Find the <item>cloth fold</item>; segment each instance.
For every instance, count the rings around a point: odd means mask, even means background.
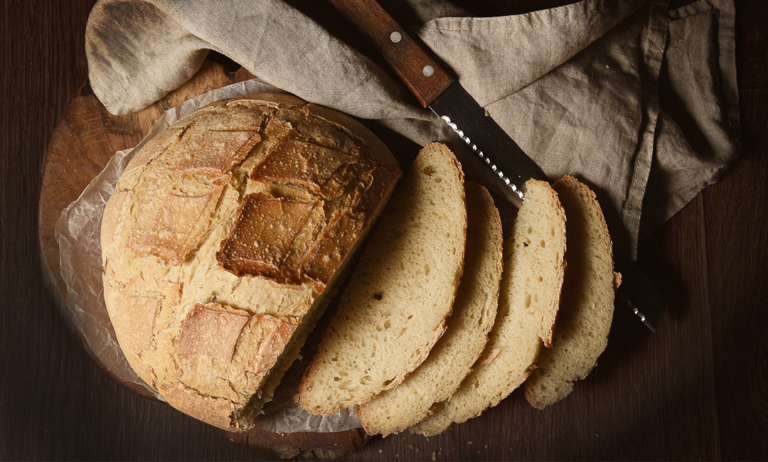
[[[667,0],[584,0],[565,6],[519,15],[492,17],[434,17],[440,14],[463,14],[460,9],[427,1],[408,0],[416,15],[426,22],[415,31],[424,43],[448,65],[461,83],[551,178],[573,173],[594,187],[606,213],[618,252],[635,257],[642,224],[643,234],[660,225],[717,178],[737,155],[739,134],[738,94],[736,85],[733,0],[702,0],[669,12]],[[111,113],[126,114],[145,107],[187,81],[199,69],[208,50],[215,50],[233,59],[262,80],[309,101],[378,122],[420,144],[440,140],[459,150],[457,137],[429,112],[413,105],[406,89],[383,69],[291,6],[276,0],[250,2],[209,0],[101,0],[93,7],[85,40],[92,90]]]

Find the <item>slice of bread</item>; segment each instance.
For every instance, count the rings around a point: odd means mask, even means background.
[[[525,383],[525,396],[531,405],[540,409],[562,399],[572,391],[574,381],[584,379],[596,365],[598,356],[606,349],[613,313],[615,292],[621,277],[613,271],[612,243],[602,211],[593,191],[573,177],[565,176],[552,185],[559,195],[567,216],[567,257],[569,265],[565,278],[557,330],[553,347],[542,352],[537,369]]]
[[[464,271],[453,308],[453,312],[447,323],[447,331],[431,351],[427,360],[394,389],[382,393],[356,410],[367,433],[387,435],[400,432],[427,417],[433,404],[448,399],[458,388],[482,352],[495,319],[498,305],[499,288],[502,271],[502,248],[503,240],[500,216],[491,196],[485,188],[475,183],[468,183],[466,189],[468,224]]]
[[[463,172],[456,158],[443,144],[431,143],[422,149],[392,200],[353,274],[339,305],[338,311],[318,347],[318,352],[305,372],[300,386],[299,403],[311,414],[332,414],[341,409],[365,403],[381,392],[395,387],[411,372],[422,363],[445,330],[445,318],[450,315],[463,267],[467,223]]]
[[[531,180],[525,184],[527,199],[518,212],[511,235],[504,245],[504,268],[497,319],[484,353],[472,372],[463,382],[455,394],[447,401],[438,405],[433,415],[413,427],[412,432],[430,436],[442,432],[453,423],[461,423],[496,405],[524,382],[534,368],[542,345],[551,343],[565,269],[565,215],[556,193],[546,182]]]

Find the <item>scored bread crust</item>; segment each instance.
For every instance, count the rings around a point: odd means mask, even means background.
[[[548,183],[530,179],[525,185],[527,199],[522,205],[515,220],[511,236],[504,244],[504,265],[497,318],[483,354],[454,395],[447,401],[437,404],[433,414],[411,428],[411,432],[431,436],[442,432],[454,423],[460,423],[477,416],[490,407],[494,407],[522,384],[535,368],[541,347],[550,337],[556,321],[566,263],[564,258],[566,242],[565,215],[557,195]]]
[[[566,175],[552,184],[561,199],[568,220],[567,225],[569,270],[565,276],[559,319],[554,345],[541,353],[538,367],[525,383],[525,396],[530,404],[539,409],[555,403],[570,394],[576,380],[583,380],[597,365],[597,359],[607,346],[614,308],[614,295],[620,283],[620,274],[613,271],[613,246],[604,216],[595,194],[590,188],[573,177]]]
[[[305,372],[300,387],[299,402],[309,413],[328,415],[341,409],[365,403],[382,391],[394,388],[425,359],[446,328],[445,318],[450,314],[463,268],[467,222],[462,169],[455,157],[443,144],[430,143],[422,149],[392,200],[372,238],[372,244],[366,248],[341,300],[338,311],[325,333],[315,356]]]
[[[205,422],[230,431],[248,430],[297,353],[333,291],[333,286],[389,198],[401,174],[393,155],[368,129],[347,116],[288,95],[261,93],[215,102],[184,117],[146,143],[128,164],[105,208],[101,232],[104,292],[107,308],[119,342],[131,368],[174,407]]]
[[[396,388],[383,392],[368,402],[358,407],[356,412],[368,434],[381,434],[385,436],[402,431],[427,417],[434,403],[445,401],[456,391],[482,352],[496,318],[502,270],[502,226],[499,213],[490,194],[483,186],[471,182],[466,184],[466,193],[468,224],[464,269],[446,332],[431,351],[427,359]]]

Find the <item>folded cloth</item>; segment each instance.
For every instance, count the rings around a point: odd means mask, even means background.
[[[424,23],[413,31],[445,63],[474,98],[551,178],[572,174],[593,185],[606,212],[618,252],[635,257],[639,239],[672,216],[704,188],[715,181],[737,155],[740,130],[736,79],[733,0],[703,0],[669,11],[669,0],[584,0],[565,6],[516,15],[483,18],[467,16],[467,12],[445,2],[405,0]],[[100,0],[94,7],[87,26],[86,45],[91,86],[106,108],[114,114],[127,114],[151,104],[192,77],[211,49],[232,58],[262,80],[311,102],[328,106],[361,118],[372,119],[420,144],[437,140],[456,146],[459,139],[429,112],[413,105],[403,86],[373,62],[297,10],[280,1],[166,0]]]

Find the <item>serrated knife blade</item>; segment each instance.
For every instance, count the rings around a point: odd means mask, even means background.
[[[485,165],[490,169],[501,184],[499,186],[510,189],[519,199],[524,199],[523,186],[528,179],[548,180],[544,173],[522,150],[458,82],[454,82],[427,107],[444,121]]]

